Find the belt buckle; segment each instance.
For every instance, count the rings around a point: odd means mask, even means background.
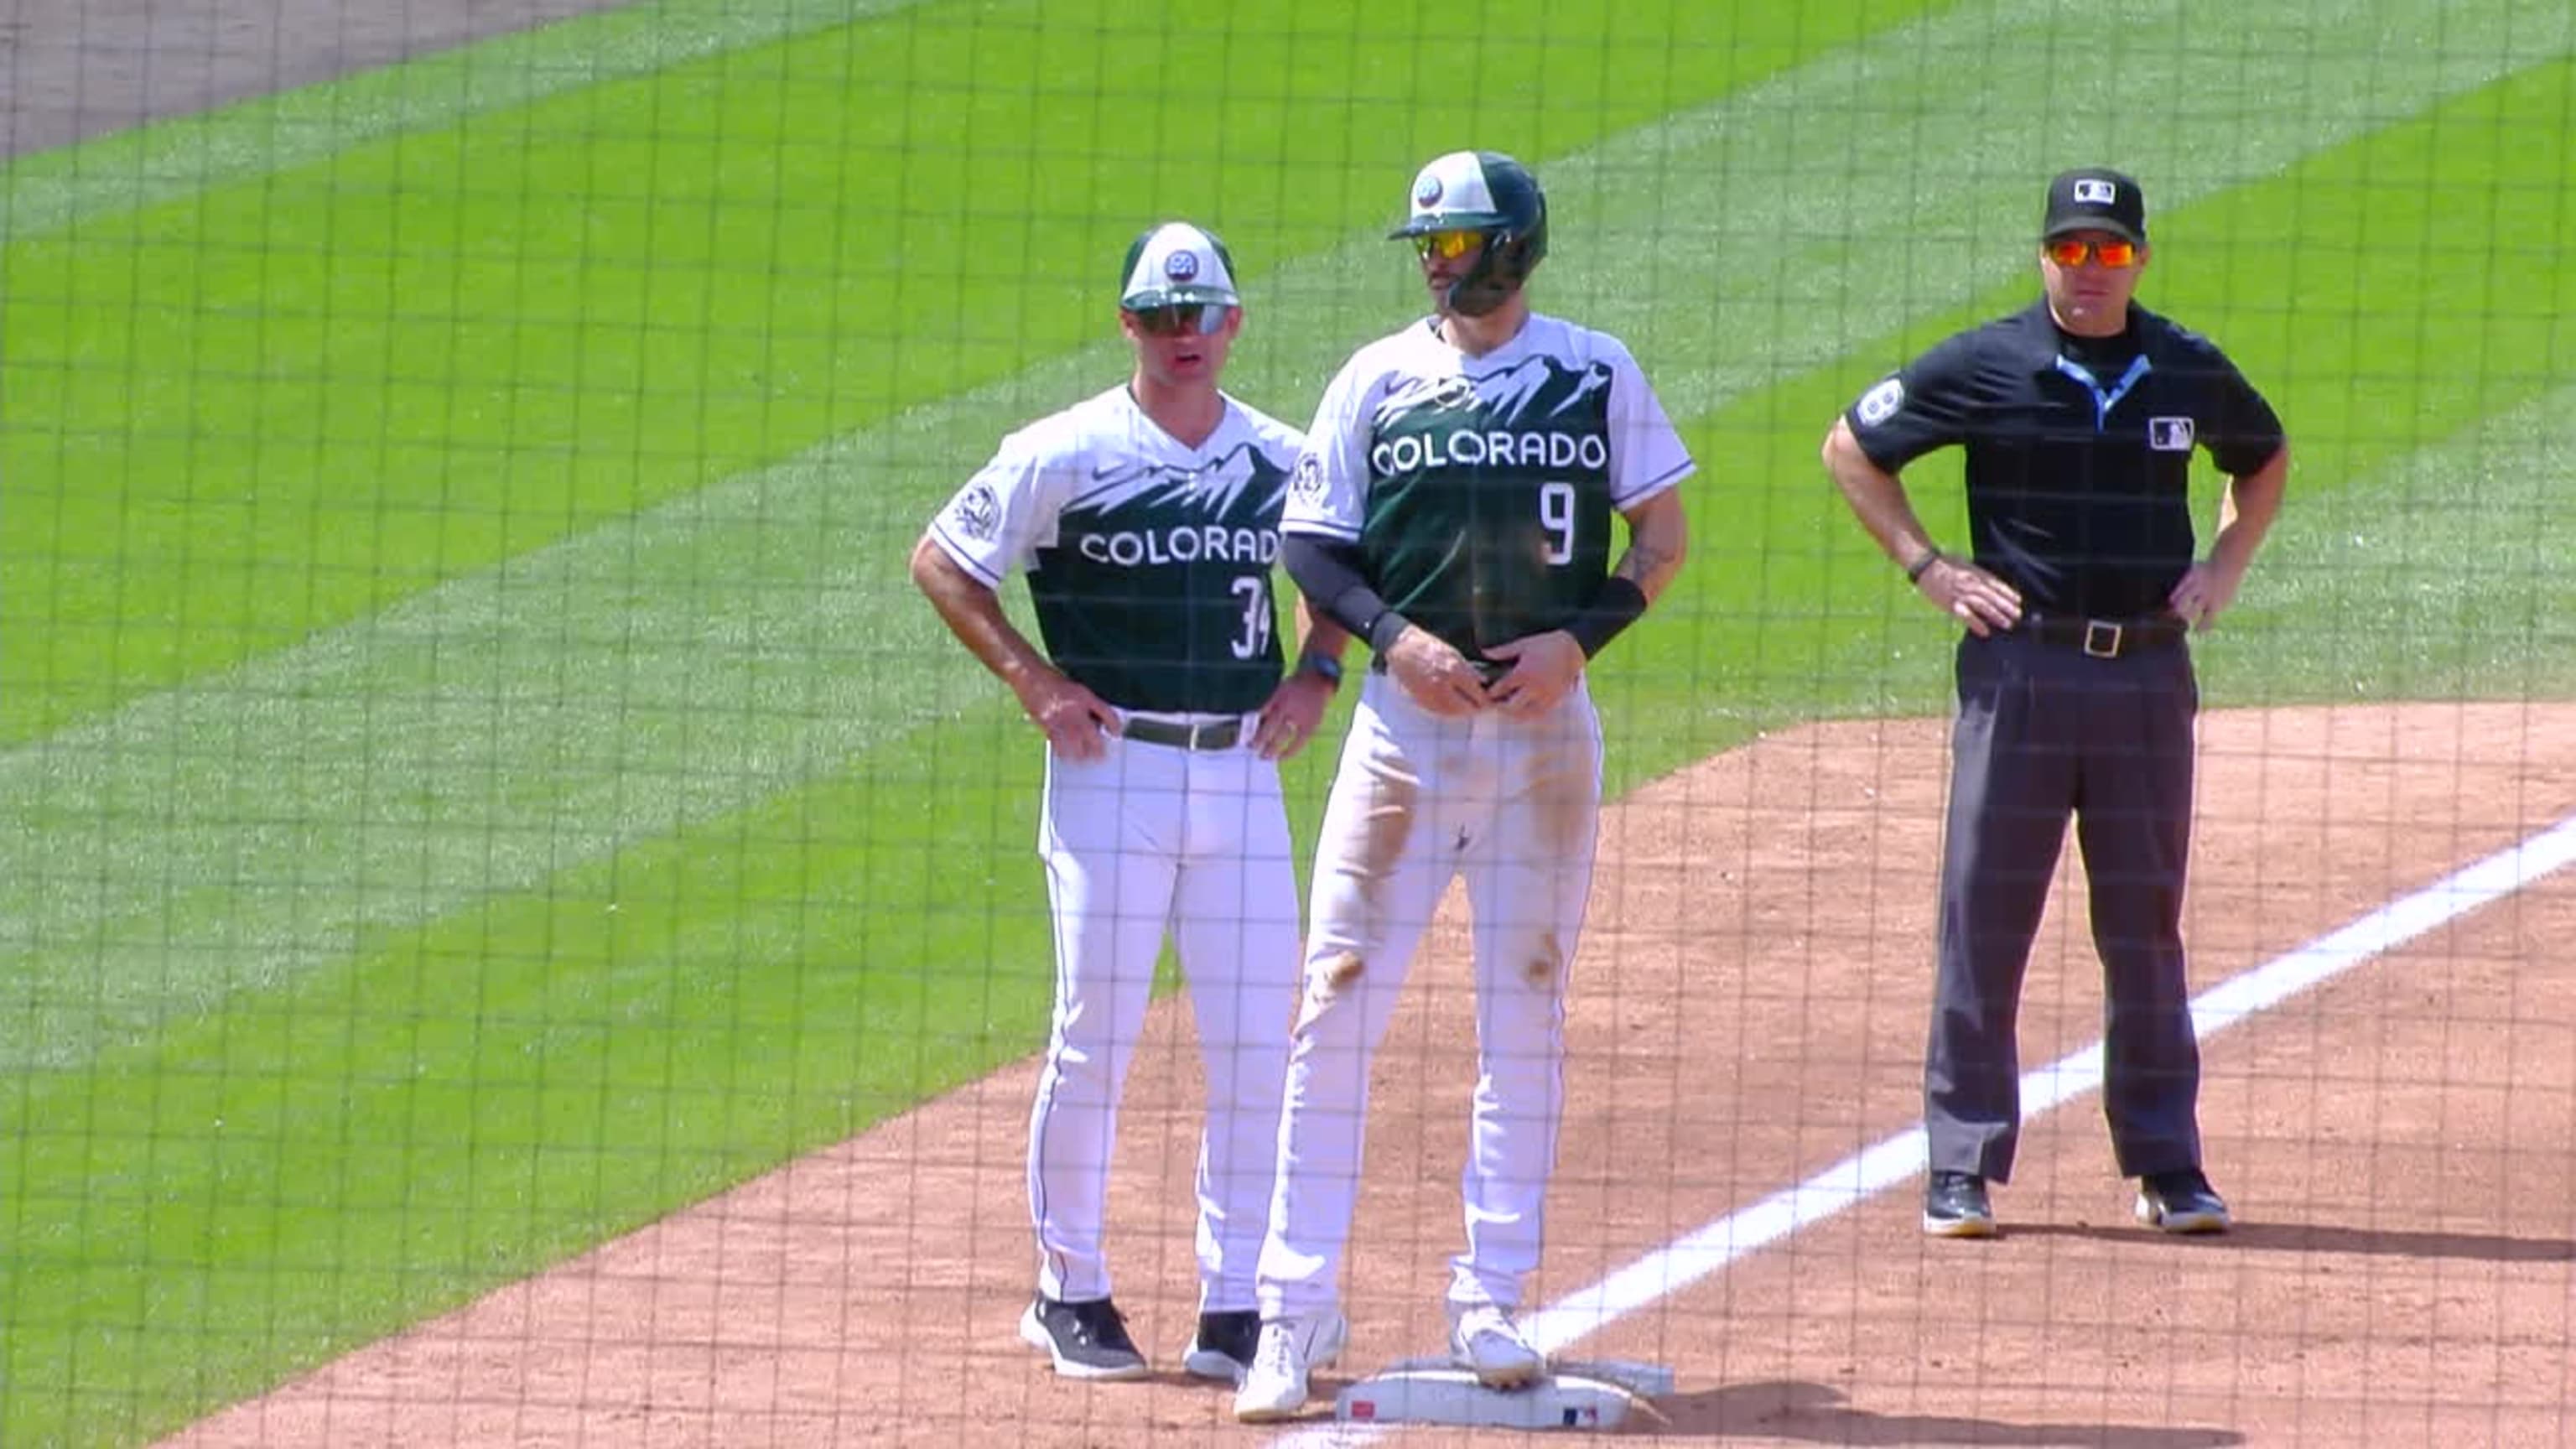
[[[1239,742],[1243,723],[1239,716],[1228,720],[1207,722],[1191,727],[1189,733],[1189,748],[1195,751],[1219,751],[1229,749]]]
[[[2116,659],[2122,651],[2124,626],[2114,621],[2093,619],[2086,621],[2081,648],[2087,656],[2105,659]]]

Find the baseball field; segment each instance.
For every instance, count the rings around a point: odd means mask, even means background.
[[[1205,1387],[1062,1384],[1012,1334],[1032,1273],[1019,1159],[1052,973],[1035,837],[1039,739],[904,576],[923,522],[1005,431],[1123,377],[1110,291],[1140,225],[1186,215],[1230,241],[1248,303],[1228,390],[1298,421],[1346,353],[1416,309],[1410,257],[1381,239],[1420,160],[1461,145],[1514,152],[1548,184],[1554,238],[1536,304],[1624,337],[1694,448],[1693,557],[1673,592],[1595,666],[1614,800],[1573,1002],[1569,1132],[1537,1303],[1551,1344],[1674,1365],[1649,1433],[1736,1444],[2558,1444],[2576,1437],[2576,1142],[2576,594],[2576,17],[2561,0],[1817,0],[1813,2],[652,0],[482,37],[462,1],[232,0],[156,52],[151,7],[27,3],[12,23],[12,137],[41,61],[138,77],[137,125],[25,129],[0,186],[0,1444],[1266,1444]],[[2132,1228],[2084,1074],[2101,1002],[2075,868],[2055,892],[2022,1022],[2034,1123],[1993,1244],[1923,1240],[1903,1158],[1919,1105],[1950,636],[1853,524],[1815,458],[1834,413],[1884,371],[1961,325],[2026,303],[2042,179],[2080,161],[2130,170],[2155,208],[2145,303],[2216,337],[2277,405],[2297,448],[2288,506],[2237,607],[2197,649],[2208,708],[2189,933],[2204,1001],[2208,1162],[2241,1227],[2189,1245]],[[1381,1063],[1350,1294],[1359,1367],[1434,1349],[1473,1052],[1460,930],[1435,935]],[[1129,1090],[1111,1245],[1138,1337],[1167,1369],[1189,1329],[1195,1070],[1186,1014],[1164,1004]],[[257,50],[274,83],[155,100],[153,67]],[[1294,828],[1309,841],[1347,705],[1287,775]],[[1907,473],[1936,535],[1964,538],[1954,460]],[[224,12],[294,8],[257,46],[225,40]]]

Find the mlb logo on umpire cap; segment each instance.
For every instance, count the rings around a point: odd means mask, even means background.
[[[2142,245],[2146,240],[2146,218],[2142,192],[2135,181],[2124,173],[2104,168],[2081,168],[2061,173],[2050,182],[2041,238],[2045,240],[2076,231],[2099,230]]]
[[[1206,230],[1186,222],[1169,222],[1147,229],[1130,245],[1122,271],[1120,306],[1131,311],[1196,303],[1235,307],[1241,305],[1231,272],[1230,257],[1222,242]]]

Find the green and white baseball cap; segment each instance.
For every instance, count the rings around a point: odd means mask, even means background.
[[[1121,308],[1132,311],[1188,304],[1240,305],[1226,248],[1212,233],[1192,224],[1178,221],[1160,224],[1139,235],[1128,250],[1122,273]]]
[[[1410,206],[1406,221],[1388,233],[1390,239],[1449,230],[1482,230],[1513,225],[1514,219],[1501,194],[1516,183],[1526,190],[1535,190],[1525,171],[1517,162],[1496,152],[1456,151],[1435,158],[1418,171],[1410,195]]]

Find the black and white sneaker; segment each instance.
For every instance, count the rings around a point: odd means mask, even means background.
[[[1184,1369],[1193,1376],[1240,1387],[1256,1352],[1260,1333],[1260,1317],[1257,1309],[1235,1311],[1203,1312],[1198,1316],[1197,1329],[1184,1355]]]
[[[1929,1236],[1953,1238],[1990,1238],[1997,1234],[1985,1180],[1974,1173],[1940,1170],[1930,1172],[1926,1181],[1921,1229]]]
[[[2146,1175],[2142,1178],[2135,1211],[2140,1221],[2169,1234],[2213,1234],[2227,1232],[2231,1222],[2228,1209],[2199,1168],[2188,1168]]]
[[[1020,1321],[1020,1336],[1027,1344],[1050,1354],[1056,1374],[1070,1378],[1093,1380],[1131,1380],[1147,1377],[1150,1365],[1129,1336],[1122,1316],[1109,1298],[1070,1303],[1040,1296],[1034,1300]]]

